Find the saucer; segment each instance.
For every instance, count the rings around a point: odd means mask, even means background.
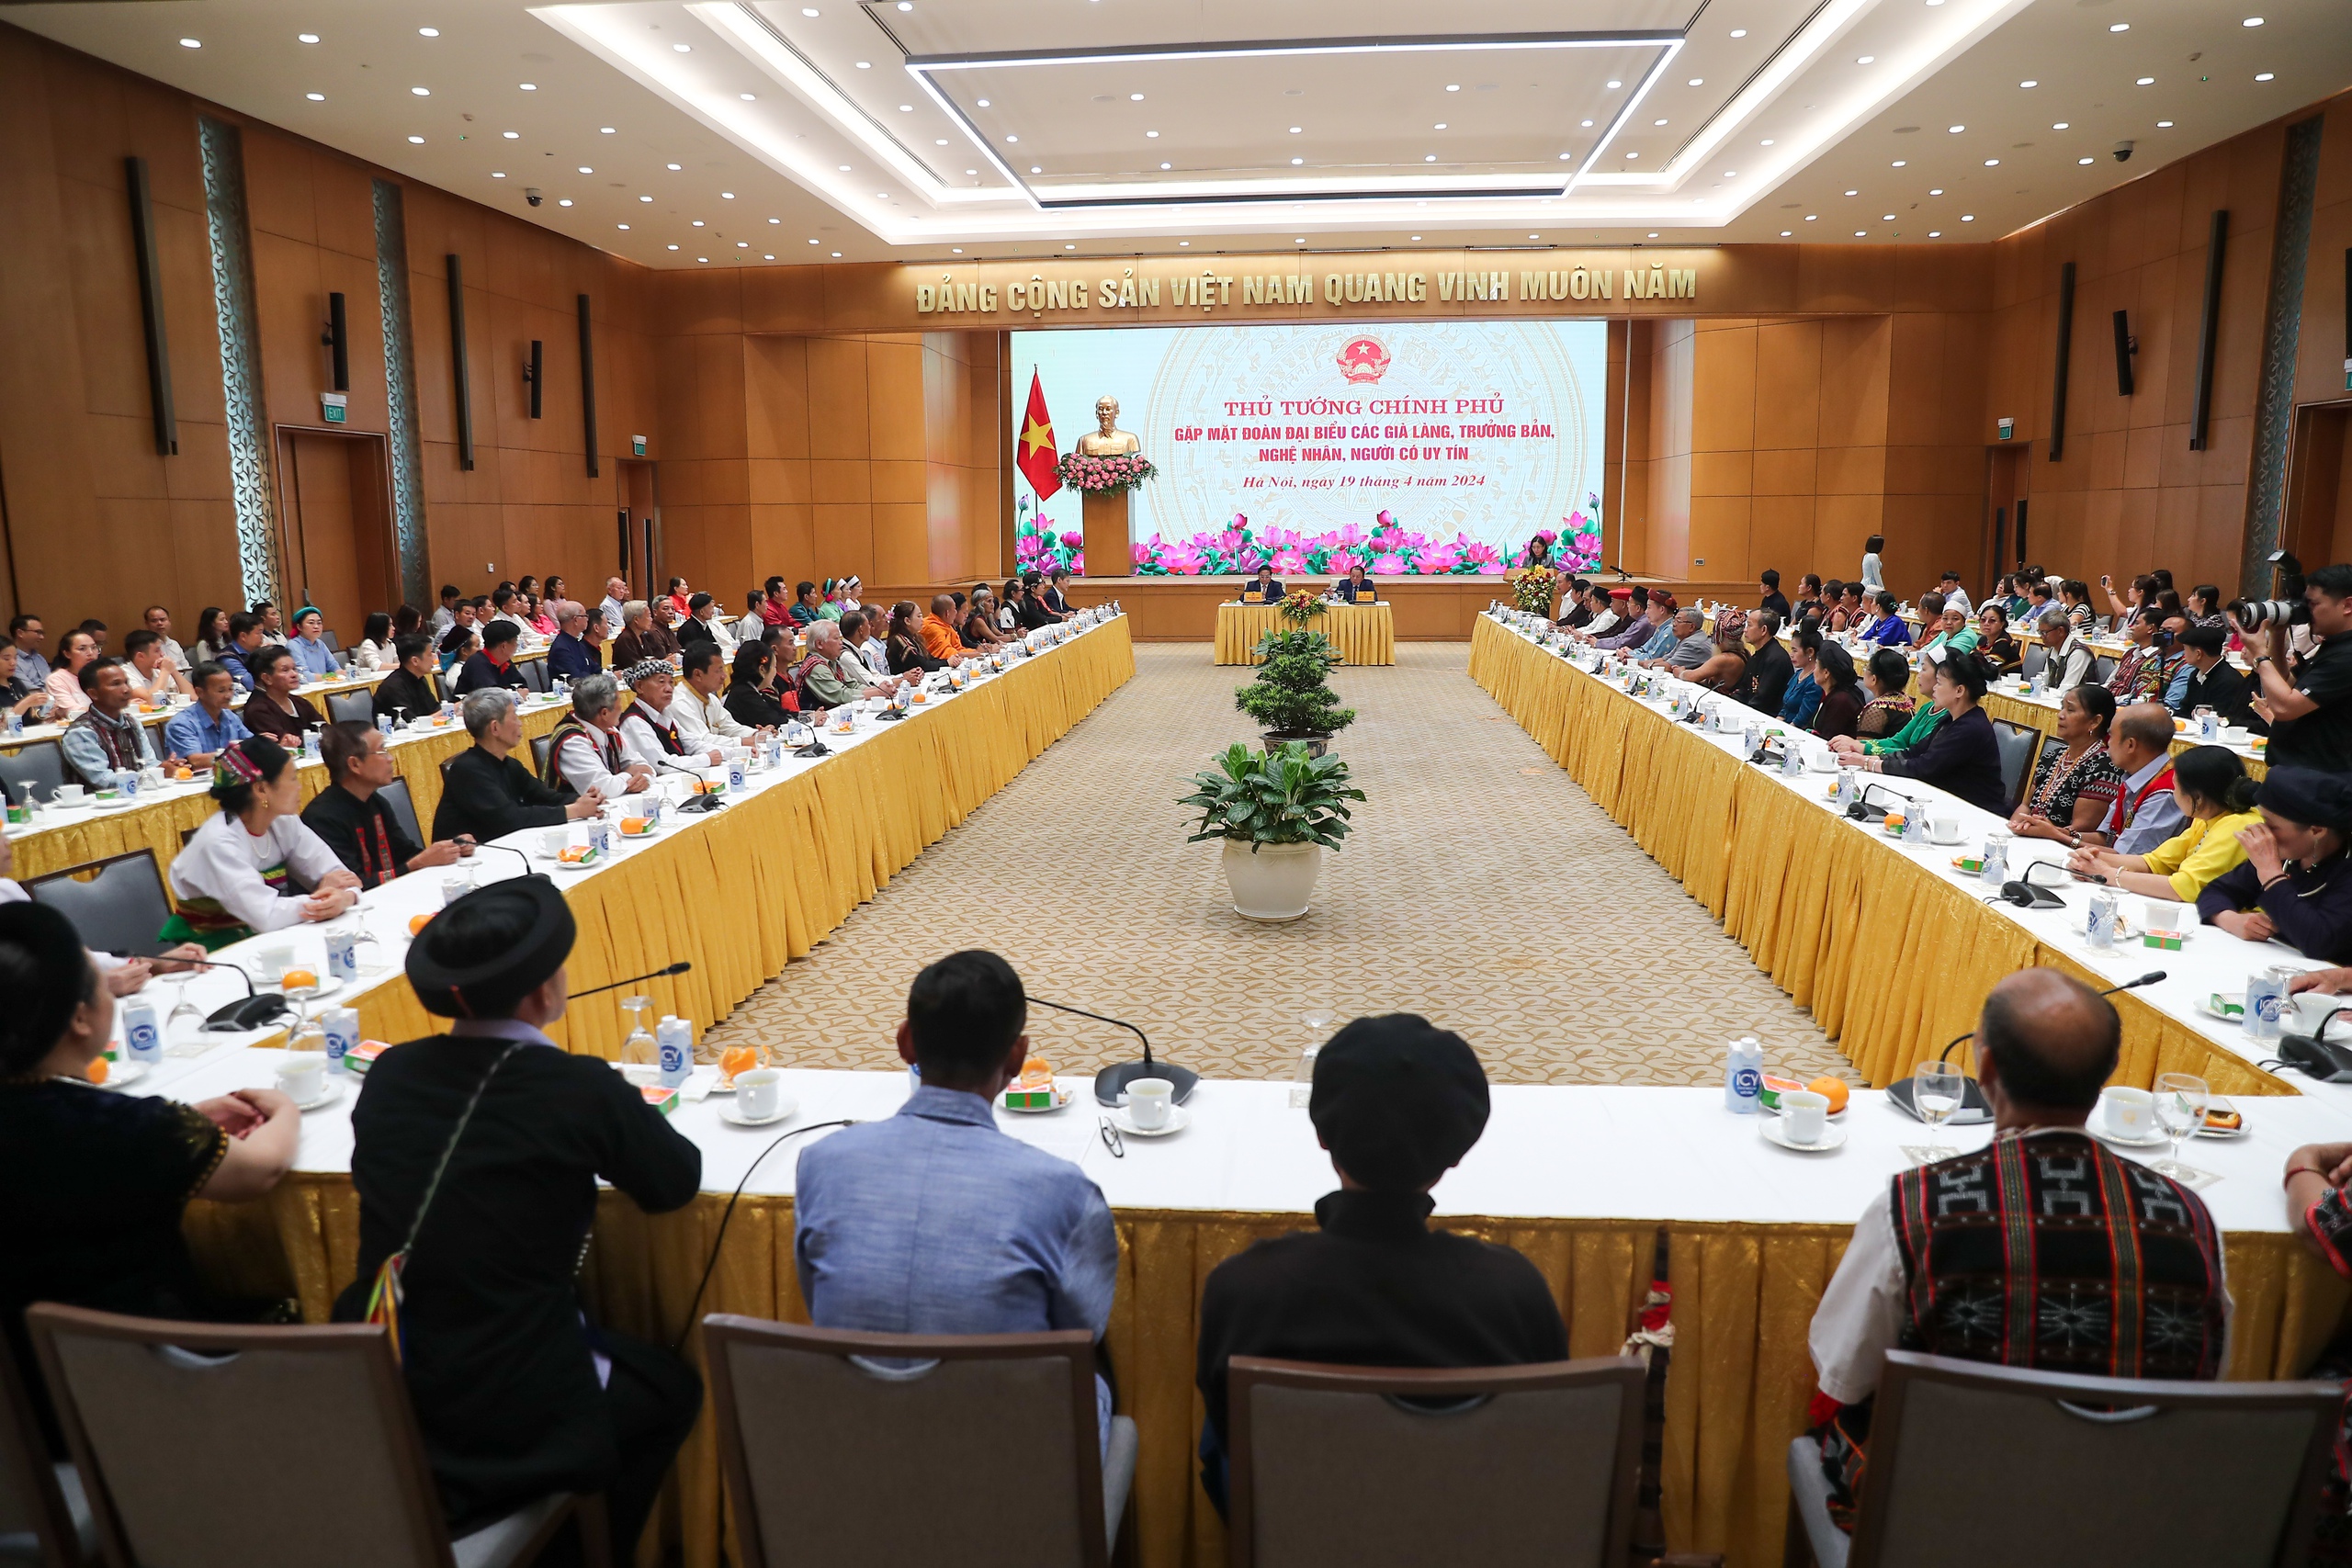
[[[2153,1131],[2144,1138],[2132,1139],[2114,1133],[2103,1126],[2092,1126],[2086,1124],[2085,1130],[2102,1142],[2118,1148],[2148,1149],[2168,1146],[2170,1141],[2162,1131]]]
[[[136,796],[119,796],[113,799],[94,799],[91,804],[95,809],[101,811],[117,811],[130,808],[141,804]]]
[[[277,990],[289,1001],[313,1002],[336,994],[344,988],[345,983],[339,977],[328,976],[322,978],[318,984],[300,998],[286,992],[278,982],[266,982],[257,987],[257,990]]]
[[[1191,1123],[1191,1114],[1184,1107],[1171,1105],[1169,1122],[1159,1128],[1148,1130],[1136,1125],[1125,1106],[1110,1108],[1107,1111],[1108,1118],[1115,1128],[1124,1134],[1148,1138],[1166,1136],[1182,1131]]]
[[[108,1062],[107,1080],[104,1084],[94,1086],[107,1090],[125,1089],[143,1078],[152,1069],[150,1064],[124,1059]]]
[[[1791,1140],[1786,1133],[1784,1121],[1777,1117],[1768,1121],[1759,1119],[1758,1125],[1760,1134],[1766,1139],[1785,1149],[1801,1154],[1812,1154],[1826,1152],[1841,1146],[1848,1139],[1849,1130],[1834,1123],[1825,1123],[1821,1141],[1812,1145],[1798,1144]]]
[[[716,1111],[721,1120],[736,1126],[753,1128],[778,1124],[791,1118],[797,1111],[797,1100],[786,1093],[779,1098],[779,1109],[772,1115],[763,1118],[752,1118],[741,1113],[733,1102],[720,1103]]]
[[[305,1112],[331,1105],[341,1100],[345,1091],[344,1080],[330,1069],[320,1092],[310,1100],[293,1101],[297,1109]]]
[[[2220,1021],[2239,1026],[2244,1022],[2243,1012],[2236,1014],[2227,1013],[2214,1009],[2211,995],[2199,997],[2195,1003],[2196,1010],[2203,1015]],[[2228,998],[2243,1001],[2243,992],[2218,993]]]

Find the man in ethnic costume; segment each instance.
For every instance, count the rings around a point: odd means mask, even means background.
[[[2049,968],[2012,973],[1987,996],[1974,1036],[1980,1085],[1996,1118],[1988,1147],[1904,1173],[1865,1213],[1815,1314],[1808,1337],[1821,1388],[1815,1410],[1838,1521],[1849,1529],[1866,1458],[1871,1404],[1888,1348],[2061,1372],[2121,1378],[2216,1380],[2226,1362],[2230,1308],[2218,1229],[2195,1191],[2105,1147],[2084,1128],[2118,1059],[2120,1023],[2113,1007],[2085,986]]]

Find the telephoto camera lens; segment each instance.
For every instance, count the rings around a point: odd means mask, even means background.
[[[2291,600],[2254,601],[2239,600],[2229,603],[2225,609],[2248,629],[2272,625],[2309,625],[2311,617],[2310,609],[2306,602],[2299,598]]]

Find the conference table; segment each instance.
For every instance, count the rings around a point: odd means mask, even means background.
[[[1351,665],[1392,665],[1395,661],[1395,636],[1392,606],[1385,601],[1368,604],[1328,604],[1322,615],[1301,629],[1321,632]],[[1215,663],[1221,665],[1247,665],[1258,662],[1254,652],[1267,633],[1285,629],[1278,604],[1248,604],[1227,602],[1217,607],[1215,640]]]

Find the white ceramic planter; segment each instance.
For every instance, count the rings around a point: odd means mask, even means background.
[[[1323,847],[1314,843],[1254,846],[1241,840],[1227,840],[1224,844],[1223,863],[1235,912],[1250,919],[1272,922],[1290,921],[1306,914],[1319,874]]]

